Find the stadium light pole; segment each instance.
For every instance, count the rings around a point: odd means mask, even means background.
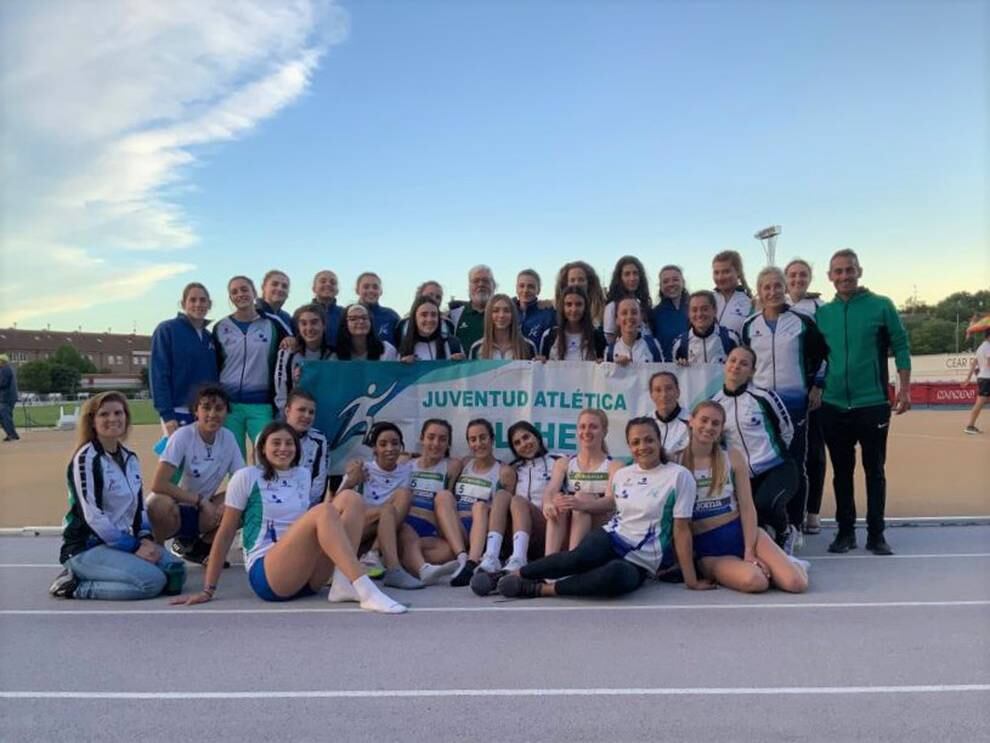
[[[754,234],[754,238],[760,240],[767,259],[767,265],[775,265],[775,251],[777,238],[781,233],[782,229],[780,225],[772,225],[760,230]]]

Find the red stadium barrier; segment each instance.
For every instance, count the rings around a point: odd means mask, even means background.
[[[976,397],[976,385],[964,386],[958,383],[946,382],[926,382],[924,383],[912,383],[910,387],[910,394],[912,405],[939,406],[968,406],[974,404]],[[893,390],[891,386],[891,393],[893,401]]]

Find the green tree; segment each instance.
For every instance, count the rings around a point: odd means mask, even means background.
[[[945,320],[932,317],[914,316],[904,317],[905,326],[908,333],[911,353],[918,355],[949,353],[953,353],[956,347],[955,332],[956,326],[954,321]]]
[[[24,391],[46,394],[52,391],[51,367],[48,361],[41,360],[28,362],[20,366],[17,371],[17,377],[18,387]]]
[[[983,290],[975,293],[965,292],[955,292],[937,303],[934,308],[934,315],[941,319],[955,321],[958,315],[961,324],[966,325],[973,315],[982,315],[990,312],[990,290]]]
[[[70,345],[63,345],[57,349],[51,358],[52,363],[65,365],[78,370],[81,374],[86,373],[96,373],[97,369],[95,365]]]
[[[67,395],[74,395],[77,391],[79,387],[81,376],[80,371],[72,366],[66,364],[56,363],[51,363],[50,367],[52,391],[58,392]]]

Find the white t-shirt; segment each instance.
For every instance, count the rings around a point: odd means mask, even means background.
[[[370,507],[379,507],[390,501],[397,490],[401,488],[409,488],[413,469],[411,462],[398,463],[396,468],[390,471],[382,469],[374,460],[368,460],[364,466],[365,481],[358,488],[366,505]]]
[[[544,492],[551,478],[553,468],[557,457],[548,454],[543,456],[521,462],[516,468],[517,476],[515,495],[525,498],[537,508],[541,508]]]
[[[977,378],[982,379],[990,379],[990,338],[983,341],[977,349],[976,354],[978,365],[978,371]]]
[[[612,536],[613,544],[626,560],[647,570],[652,574],[659,569],[665,552],[672,550],[673,518],[692,519],[696,488],[694,477],[686,468],[673,463],[666,463],[650,470],[644,470],[634,463],[617,471],[612,481],[612,491],[616,505],[616,513],[604,527]]]
[[[242,537],[244,558],[247,570],[275,544],[295,521],[306,512],[310,504],[310,474],[304,467],[296,467],[286,471],[276,471],[273,480],[263,480],[263,470],[255,465],[239,469],[231,479],[226,490],[225,505],[242,512]]]
[[[565,351],[563,359],[559,358],[559,354],[556,341],[553,343],[548,351],[548,360],[555,360],[580,361],[587,360],[582,346],[583,342],[583,335],[579,333],[575,334],[565,332]],[[547,333],[552,332],[548,329]],[[594,353],[592,348],[591,353]]]
[[[177,429],[168,439],[160,460],[177,468],[172,483],[204,499],[208,499],[216,493],[224,478],[245,467],[245,463],[232,431],[222,428],[216,432],[214,442],[210,444],[203,440],[195,423]]]

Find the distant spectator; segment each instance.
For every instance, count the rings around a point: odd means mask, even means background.
[[[20,440],[13,421],[13,411],[18,395],[15,371],[9,363],[9,357],[5,354],[0,354],[0,423],[5,433],[5,442]]]
[[[978,348],[970,370],[963,384],[968,385],[974,373],[976,373],[978,386],[976,400],[972,409],[968,423],[964,431],[968,434],[978,434],[983,433],[976,426],[976,422],[983,406],[990,401],[990,328],[985,333],[985,339]]]

